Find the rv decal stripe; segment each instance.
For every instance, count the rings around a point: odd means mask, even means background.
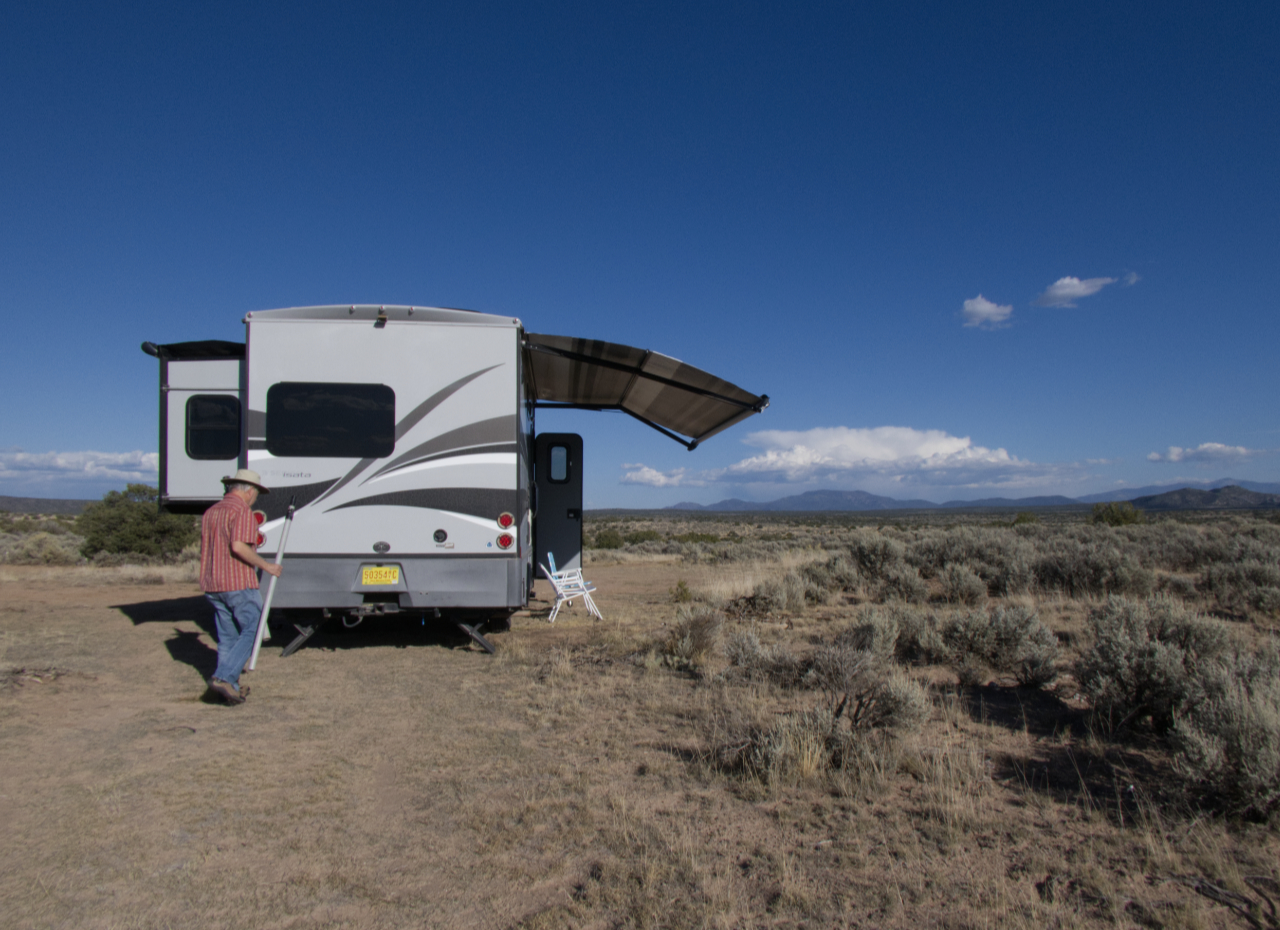
[[[395,438],[397,442],[415,426],[429,413],[450,396],[472,381],[491,370],[502,366],[498,364],[479,370],[461,378],[442,389],[430,397],[417,407],[397,424]]]
[[[266,520],[269,521],[284,517],[292,498],[296,508],[300,509],[318,499],[330,487],[336,483],[336,478],[310,484],[287,486],[273,486],[271,494],[260,496],[256,505],[258,509],[263,510],[266,514]]]
[[[508,415],[477,422],[443,433],[407,451],[384,466],[367,481],[410,461],[428,457],[435,453],[452,451],[460,448],[511,441],[515,435],[517,424],[515,415]]]
[[[366,458],[359,461],[343,478],[338,481],[326,492],[318,499],[321,500],[339,490],[369,466],[376,459]]]
[[[440,404],[467,384],[489,371],[502,366],[499,364],[482,369],[467,375],[446,386],[421,403],[397,424],[395,437],[396,443],[412,428]],[[325,494],[320,499],[335,493],[366,469],[375,459],[362,459],[357,465]]]
[[[449,458],[456,458],[493,453],[516,453],[520,450],[515,442],[510,443],[470,446],[424,456],[398,464],[395,468],[387,467],[382,469],[365,481],[361,482],[362,486],[382,476],[430,461],[437,461]]]
[[[508,511],[515,513],[521,512],[522,494],[513,489],[467,488],[421,488],[374,495],[336,506],[325,512],[353,507],[376,506],[401,506],[441,510],[484,518],[496,519],[499,514]]]

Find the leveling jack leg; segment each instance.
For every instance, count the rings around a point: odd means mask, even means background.
[[[281,656],[286,658],[295,652],[319,630],[323,623],[322,619],[321,621],[316,621],[312,626],[305,626],[298,624],[294,625],[299,635],[284,647]]]
[[[460,621],[455,621],[456,626],[490,654],[496,653],[495,647],[482,635],[473,627]]]

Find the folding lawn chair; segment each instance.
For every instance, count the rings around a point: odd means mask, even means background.
[[[581,597],[589,612],[598,619],[604,618],[591,597],[591,592],[596,591],[595,586],[583,579],[581,568],[556,571],[553,553],[547,552],[547,559],[551,569],[541,565],[539,567],[552,585],[557,595],[548,619],[553,624],[561,607],[567,604],[571,606],[574,599]]]

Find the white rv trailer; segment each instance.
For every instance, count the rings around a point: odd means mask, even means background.
[[[345,305],[283,309],[245,314],[246,343],[212,341],[142,346],[160,361],[160,505],[169,512],[200,514],[223,496],[220,479],[240,466],[257,470],[272,493],[258,498],[265,515],[259,552],[274,559],[289,506],[295,514],[272,607],[294,612],[300,634],[287,651],[297,648],[325,617],[413,613],[450,619],[490,648],[475,629],[483,620],[504,619],[527,604],[536,569],[551,551],[561,568],[580,565],[582,536],[582,441],[576,434],[534,434],[536,408],[621,409],[690,448],[768,406],[768,400],[664,355],[601,341],[526,333],[518,319],[463,310],[399,306]]]

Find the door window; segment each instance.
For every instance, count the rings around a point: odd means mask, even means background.
[[[568,480],[569,472],[569,464],[568,447],[561,445],[555,445],[549,448],[550,465],[548,478],[551,482],[562,483]]]

